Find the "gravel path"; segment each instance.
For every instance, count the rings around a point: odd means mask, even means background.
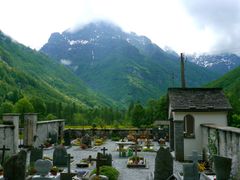
[[[81,169],[76,167],[76,163],[79,163],[81,159],[86,158],[90,155],[95,158],[97,154],[97,152],[101,152],[101,148],[105,147],[108,149],[107,153],[111,153],[113,158],[113,167],[115,167],[120,173],[119,179],[117,180],[146,180],[150,173],[155,171],[154,170],[155,159],[156,153],[154,152],[138,152],[138,155],[145,157],[147,161],[147,164],[148,168],[143,168],[139,169],[133,168],[128,168],[126,167],[127,163],[127,158],[119,157],[119,155],[118,151],[116,151],[117,146],[115,142],[108,140],[104,145],[100,146],[93,150],[90,149],[86,150],[81,150],[78,146],[74,146],[66,150],[69,153],[74,157],[74,161],[71,165],[71,169],[74,170],[85,170],[90,171],[95,167],[93,166],[89,168],[81,168]],[[178,162],[174,162],[174,172],[182,172],[182,165]],[[44,150],[44,155],[47,156],[52,157],[53,153],[53,149],[49,150]],[[159,145],[155,142],[154,147],[155,149],[159,149]]]

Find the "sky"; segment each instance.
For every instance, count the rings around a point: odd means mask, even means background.
[[[106,20],[111,21],[118,25],[126,32],[134,32],[140,35],[145,35],[162,48],[170,48],[178,53],[182,52],[187,53],[198,53],[209,52],[213,53],[230,52],[240,53],[240,0],[0,0],[1,7],[0,14],[0,30],[19,42],[34,49],[39,49],[46,43],[52,32],[62,32],[67,29],[72,28],[76,28],[94,20]]]

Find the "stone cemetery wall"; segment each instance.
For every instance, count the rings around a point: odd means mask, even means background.
[[[3,120],[4,124],[2,125],[0,125],[0,148],[2,148],[4,144],[6,148],[10,149],[10,150],[6,152],[12,154],[18,153],[19,135],[19,114],[9,113],[7,114],[3,114]]]
[[[221,126],[213,124],[203,124],[201,125],[202,135],[202,147],[208,149],[209,142],[209,138],[213,139],[212,140],[216,139],[215,141],[215,145],[217,148],[217,154],[221,156],[232,158],[233,166],[232,165],[233,174],[238,171],[240,170],[240,128],[236,128],[227,126]]]
[[[14,125],[0,125],[0,148],[2,148],[4,144],[5,145],[7,149],[8,148],[11,150],[6,152],[6,153],[10,152],[11,154],[16,153],[17,150],[15,149],[14,138]]]
[[[91,128],[86,128],[84,129],[65,129],[68,130],[71,132],[71,137],[72,135],[74,139],[75,138],[83,136],[84,134],[88,134],[91,136],[95,135],[98,136],[103,136],[111,138],[114,134],[115,135],[122,137],[126,137],[130,133],[136,134],[137,136],[141,136],[139,135],[146,133],[146,130],[151,138],[153,138],[153,132],[152,128],[145,129],[139,128],[115,128],[117,129],[111,128],[95,129],[95,130]]]
[[[50,121],[41,121],[37,122],[36,132],[36,136],[37,136],[36,140],[34,144],[35,147],[37,147],[44,143],[48,138],[49,136],[49,134],[57,134],[57,138],[58,137],[63,135],[64,126],[65,124],[64,120],[52,120]]]

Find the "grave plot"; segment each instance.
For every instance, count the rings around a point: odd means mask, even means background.
[[[142,146],[140,146],[137,144],[133,145],[132,144],[131,148],[134,149],[135,153],[134,156],[133,156],[129,158],[128,157],[127,166],[129,168],[145,168],[147,167],[146,163],[146,159],[142,156],[138,156],[137,152],[138,152],[140,148],[141,151]]]

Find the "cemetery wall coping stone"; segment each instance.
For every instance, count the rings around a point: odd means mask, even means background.
[[[20,114],[18,113],[3,113],[2,117],[3,116],[20,116]]]
[[[37,124],[45,124],[52,123],[61,122],[65,122],[65,120],[63,119],[59,119],[57,120],[43,121],[38,121]]]
[[[0,124],[0,128],[14,128],[16,126],[12,125],[8,125]]]
[[[201,124],[202,128],[203,127],[209,128],[216,129],[229,132],[240,134],[240,128],[238,128],[227,126],[223,126],[215,124],[209,124],[205,123],[207,124]]]

